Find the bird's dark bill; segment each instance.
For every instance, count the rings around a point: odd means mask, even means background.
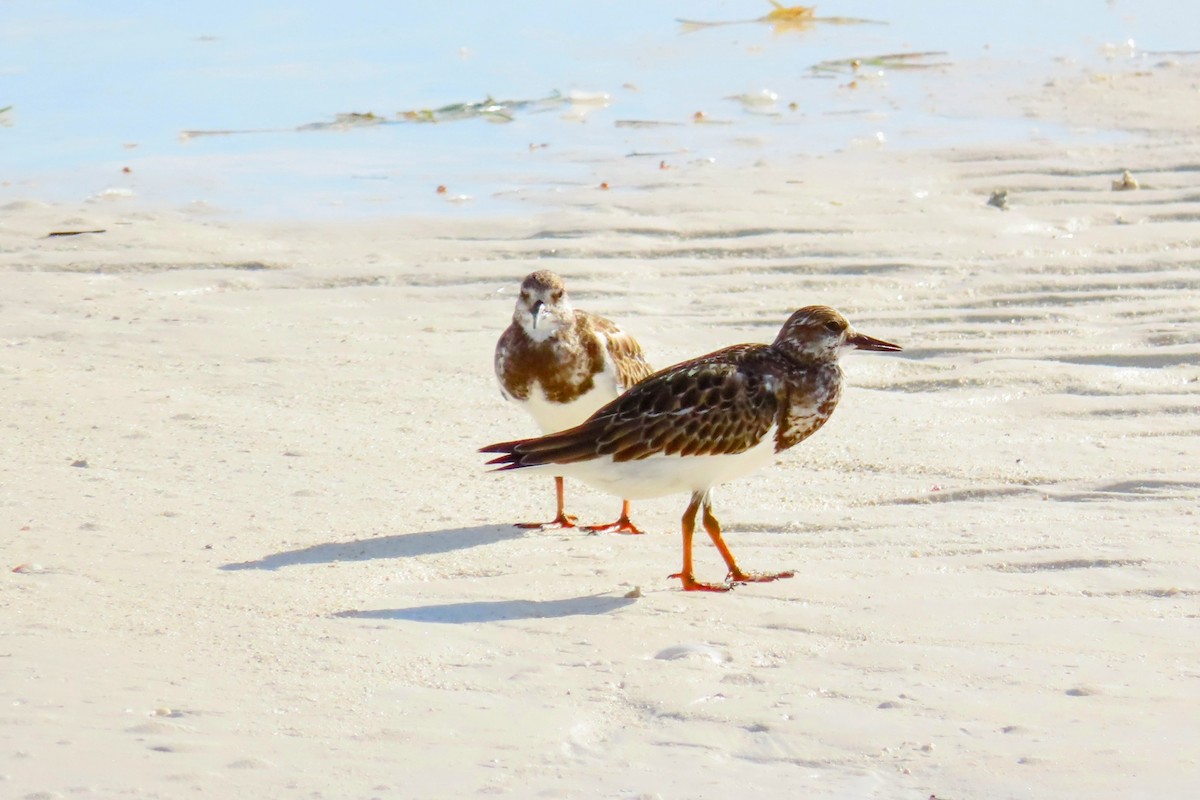
[[[852,345],[858,349],[865,350],[895,352],[903,350],[899,345],[894,344],[862,334],[857,333],[847,339],[847,343]]]

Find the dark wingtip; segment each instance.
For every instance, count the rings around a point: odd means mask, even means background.
[[[483,447],[479,448],[478,452],[483,453],[504,453],[509,454],[513,452],[515,448],[526,440],[515,440],[490,444]]]
[[[523,463],[519,455],[512,453],[506,453],[486,462],[484,466],[493,466],[496,468],[488,471],[492,472],[511,471],[532,465]]]
[[[521,456],[515,452],[517,446],[526,440],[518,440],[514,441],[489,444],[479,449],[479,453],[498,453],[499,455],[485,462],[485,466],[497,466],[493,471],[504,471],[518,469],[526,465],[521,462]]]

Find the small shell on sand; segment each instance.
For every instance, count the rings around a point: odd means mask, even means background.
[[[1134,177],[1129,170],[1124,170],[1120,179],[1112,181],[1112,191],[1124,191],[1137,190],[1141,187],[1138,182]]]

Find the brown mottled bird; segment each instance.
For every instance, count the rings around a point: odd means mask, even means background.
[[[793,312],[772,344],[739,344],[666,368],[647,378],[573,428],[543,437],[488,445],[480,452],[501,454],[488,462],[503,470],[539,467],[575,477],[603,490],[628,498],[647,498],[688,491],[692,496],[682,518],[683,564],[678,576],[685,590],[723,591],[738,583],[770,581],[793,576],[793,572],[753,573],[741,570],[722,538],[720,524],[712,512],[711,488],[755,470],[817,431],[830,417],[842,394],[843,373],[837,359],[846,350],[900,351],[899,346],[856,332],[839,312],[826,306],[808,306]],[[693,570],[692,543],[697,513],[702,510],[702,524],[729,568],[726,583],[713,584],[696,581]]]
[[[495,352],[495,369],[503,396],[527,410],[545,434],[571,428],[652,372],[637,341],[608,319],[572,307],[561,278],[553,272],[542,270],[529,274],[522,283],[511,323],[499,339]],[[521,523],[520,528],[574,528],[576,518],[565,513],[562,475],[555,473],[557,516],[548,523]],[[585,526],[585,530],[642,533],[629,519],[630,504],[625,499],[619,520],[609,525]]]

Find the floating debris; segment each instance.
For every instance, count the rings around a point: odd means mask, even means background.
[[[770,0],[773,9],[764,16],[744,20],[704,21],[677,19],[686,33],[713,27],[750,24],[769,24],[775,33],[804,32],[812,29],[818,24],[846,25],[867,24],[887,24],[876,20],[848,17],[818,17],[814,6],[785,6],[774,0]]]
[[[1120,179],[1112,181],[1112,191],[1127,191],[1140,189],[1139,183],[1129,170],[1124,170]]]
[[[493,122],[513,122],[515,112],[527,110],[546,110],[562,107],[572,102],[571,98],[567,97],[556,91],[547,97],[528,100],[509,100],[497,101],[489,97],[482,101],[466,103],[455,103],[435,109],[425,109],[404,111],[397,113],[397,120],[403,122],[436,123],[478,118]],[[596,95],[589,95],[588,103]]]
[[[1137,55],[1138,49],[1134,39],[1130,38],[1123,42],[1113,43],[1104,43],[1099,47],[1099,51],[1102,56],[1109,60],[1124,59],[1132,59]]]
[[[815,18],[815,7],[799,6],[785,7],[774,0],[770,0],[773,10],[763,17],[763,21],[780,22],[799,22],[810,21]]]
[[[606,92],[589,92],[573,90],[567,95],[566,99],[569,104],[586,106],[607,107],[612,104],[612,96]]]
[[[1165,57],[1173,58],[1176,57],[1192,57],[1200,55],[1200,50],[1143,50],[1142,55],[1160,58]]]
[[[986,204],[1003,210],[1008,210],[1008,192],[1004,189],[999,189],[992,192]]]
[[[625,158],[656,158],[661,159],[666,156],[675,156],[687,153],[687,149],[676,149],[678,150],[656,151],[633,151],[626,154]]]
[[[572,91],[566,97],[568,108],[561,117],[566,120],[580,122],[585,121],[589,115],[600,109],[608,108],[613,102],[612,96],[606,92],[594,92]]]
[[[723,99],[731,100],[740,103],[746,113],[769,116],[779,116],[780,112],[777,106],[779,95],[775,92],[765,88],[758,91],[727,96]]]
[[[481,101],[452,104],[433,109],[416,109],[397,112],[393,119],[370,112],[349,112],[336,114],[333,120],[314,122],[291,128],[271,128],[212,130],[185,130],[180,133],[181,140],[210,136],[225,136],[239,134],[329,131],[342,131],[360,128],[409,123],[440,123],[471,119],[482,119],[489,122],[504,123],[513,121],[518,111],[540,112],[571,105],[602,107],[612,101],[605,93],[580,93],[567,96],[555,91],[546,97],[526,100],[495,100],[489,97]]]
[[[844,74],[855,74],[864,67],[883,69],[902,70],[928,69],[946,67],[952,64],[948,61],[929,61],[929,59],[941,59],[949,54],[944,51],[923,51],[917,52],[884,54],[876,56],[829,60],[820,62],[810,68],[812,72],[819,74],[835,73]]]
[[[405,111],[399,113],[399,120],[404,122],[431,123],[445,122],[474,117],[483,117],[492,121],[512,121],[512,116],[503,111],[501,106],[486,102],[478,104],[457,104],[434,110],[426,109]]]
[[[710,117],[703,111],[697,111],[692,116],[692,121],[697,124],[704,124],[727,125],[732,124],[732,120],[724,120],[714,119]]]
[[[299,131],[318,130],[345,130],[353,128],[374,126],[387,122],[387,120],[370,112],[363,113],[351,112],[349,113],[337,113],[333,121],[312,123],[300,126],[295,130]]]
[[[229,129],[207,130],[187,130],[181,131],[179,135],[180,141],[185,143],[194,138],[262,133],[283,133],[294,132],[301,129],[297,128],[275,128],[265,129]]]
[[[725,99],[736,101],[746,107],[767,107],[775,105],[778,101],[779,95],[775,92],[765,88],[758,91],[728,96]]]
[[[616,120],[614,124],[617,127],[622,128],[626,127],[631,128],[640,128],[672,127],[682,125],[683,123],[672,121],[638,120]]]

